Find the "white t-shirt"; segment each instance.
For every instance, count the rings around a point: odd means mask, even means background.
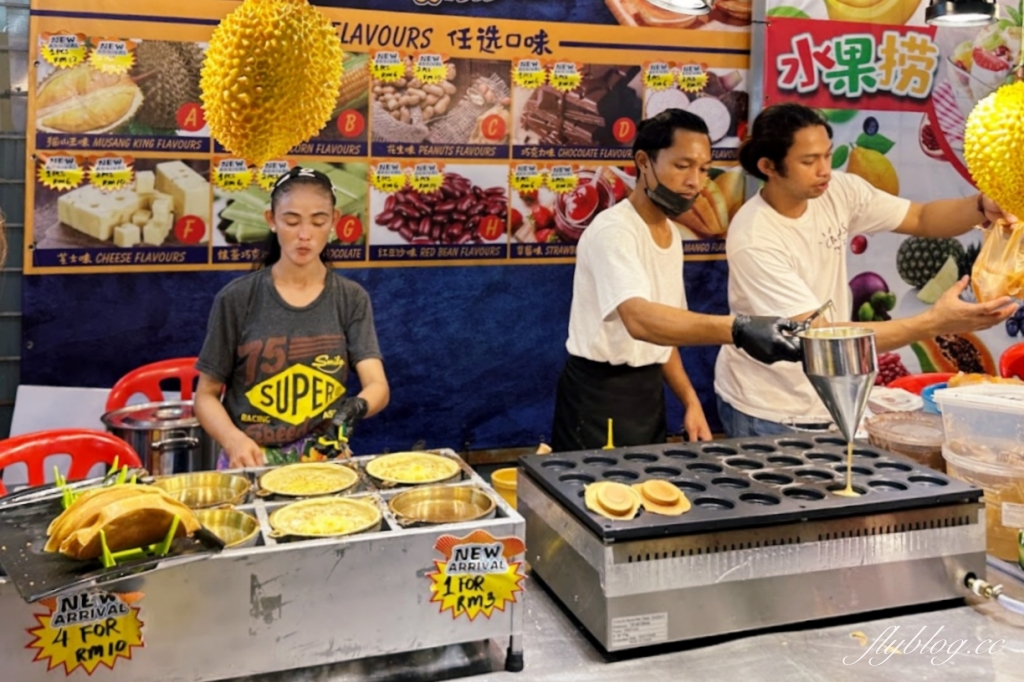
[[[743,205],[730,224],[727,240],[730,310],[735,314],[792,317],[808,313],[832,299],[838,320],[849,321],[852,299],[847,276],[846,247],[849,236],[895,230],[903,221],[912,202],[880,191],[858,176],[833,171],[829,187],[821,197],[810,200],[804,215],[795,219],[780,215],[757,194]],[[715,372],[715,391],[734,408],[753,417],[778,422],[794,417],[828,418],[827,411],[798,363],[780,362],[771,365],[761,364],[733,346],[724,346],[718,357]]]
[[[666,249],[657,246],[648,226],[627,199],[600,213],[583,233],[577,247],[567,349],[570,354],[599,362],[640,367],[667,362],[672,349],[631,338],[616,308],[628,299],[637,298],[685,309],[686,303],[683,279],[683,255],[681,239],[673,226],[671,243]]]

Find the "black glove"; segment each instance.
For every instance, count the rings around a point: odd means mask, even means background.
[[[348,438],[356,425],[368,413],[368,404],[365,399],[358,397],[344,399],[332,420],[333,424],[339,427],[339,435]]]
[[[800,362],[803,357],[801,340],[793,335],[800,327],[799,323],[789,319],[764,316],[736,315],[732,331],[734,345],[762,363],[770,364],[780,361]]]

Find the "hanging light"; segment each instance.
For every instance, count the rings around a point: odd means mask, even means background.
[[[928,24],[940,27],[957,28],[977,27],[987,25],[995,21],[996,7],[996,0],[932,0],[926,11],[925,17]]]
[[[710,12],[715,0],[647,0],[653,5],[662,9],[676,13],[694,16],[706,15]]]

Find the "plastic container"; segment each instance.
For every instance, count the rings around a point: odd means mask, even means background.
[[[941,410],[947,444],[957,453],[972,456],[978,451],[994,451],[1004,459],[1012,459],[1015,455],[1024,461],[1024,386],[997,384],[979,384],[935,391],[934,398]]]
[[[935,401],[934,396],[935,391],[944,389],[948,387],[948,383],[944,382],[943,383],[933,384],[926,387],[922,390],[921,395],[923,402],[923,412],[930,414],[941,414],[941,409]]]
[[[517,476],[518,468],[512,467],[497,470],[492,473],[491,478],[491,484],[495,491],[513,508],[517,508]]]
[[[865,421],[865,426],[871,445],[909,457],[923,465],[941,471],[945,471],[945,463],[942,450],[944,441],[943,423],[941,417],[918,412],[890,412],[873,416]]]
[[[1019,559],[1018,533],[1024,526],[1024,465],[1018,463],[1008,464],[962,455],[945,445],[943,452],[949,476],[983,489],[986,515],[986,543],[988,553],[1000,559],[1013,562]]]
[[[915,394],[920,395],[923,389],[928,386],[934,384],[948,381],[953,375],[953,373],[926,373],[901,377],[886,385],[890,388],[900,388]]]

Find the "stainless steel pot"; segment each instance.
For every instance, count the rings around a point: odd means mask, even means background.
[[[151,474],[160,476],[214,469],[220,446],[205,433],[194,414],[192,401],[171,401],[133,405],[104,414],[101,419],[111,433],[127,442],[137,453],[143,465]]]

